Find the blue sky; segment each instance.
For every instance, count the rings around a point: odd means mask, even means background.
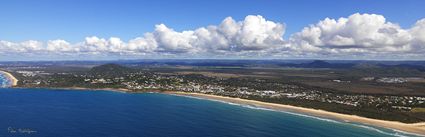
[[[413,52],[423,48],[425,42],[424,24],[420,20],[425,18],[425,1],[421,0],[306,0],[218,0],[211,1],[195,0],[157,0],[153,1],[119,0],[1,0],[0,5],[0,48],[0,60],[13,60],[18,54],[21,60],[31,59],[38,56],[32,54],[36,52],[45,54],[40,59],[56,59],[66,53],[68,58],[63,59],[73,59],[78,57],[72,57],[77,51],[79,56],[111,59],[142,58],[146,55],[167,58],[186,58],[190,57],[205,58],[201,56],[202,52],[208,52],[215,55],[220,54],[219,58],[325,58],[362,59],[366,57],[374,59],[398,58],[409,59],[424,59],[425,57]],[[226,17],[231,17],[232,21],[240,23],[238,27],[240,33],[231,36],[224,34],[224,30],[208,30],[209,34],[219,33],[219,36],[213,36],[199,40],[202,35],[196,31],[211,25],[219,27]],[[316,23],[325,21],[325,17],[341,24],[348,23],[337,19],[342,18],[352,21],[357,21],[364,24],[371,23],[367,25],[349,24],[344,28],[337,28],[328,33],[324,28],[338,24],[325,24],[321,26]],[[262,21],[268,21],[272,23],[253,26],[262,32],[256,32],[251,36],[242,34],[243,28],[250,21]],[[373,34],[368,37],[361,37],[361,32],[355,32],[357,27],[360,31],[362,27],[365,31],[375,27]],[[305,27],[312,29],[321,29],[321,34],[315,36],[318,41],[311,37],[314,32],[302,32]],[[271,51],[282,51],[268,56]],[[394,36],[391,30],[397,30],[398,34]],[[385,56],[376,55],[377,53],[389,55]],[[183,35],[184,30],[191,31]],[[378,22],[383,18],[386,22]],[[111,52],[117,53],[110,57]],[[194,41],[191,37],[198,37]],[[60,53],[52,53],[54,51],[60,51]],[[211,41],[220,41],[212,44]],[[205,42],[199,45],[199,41]]]

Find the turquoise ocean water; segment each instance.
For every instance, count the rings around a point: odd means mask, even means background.
[[[8,80],[10,79],[7,79],[5,75],[2,73],[0,73],[0,88],[10,87],[9,86],[11,85],[11,81]]]

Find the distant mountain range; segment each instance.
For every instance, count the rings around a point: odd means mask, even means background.
[[[357,64],[351,63],[330,63],[325,61],[319,60],[315,60],[313,61],[308,63],[294,64],[290,63],[284,64],[280,64],[280,66],[292,67],[303,68],[351,68]]]
[[[283,67],[306,68],[323,68],[346,69],[368,69],[373,68],[377,69],[379,68],[383,69],[388,68],[395,68],[412,69],[421,71],[425,71],[425,61],[392,61],[358,60],[241,60],[219,59],[147,59],[145,60],[126,60],[104,61],[40,61],[36,62],[32,61],[10,62],[0,62],[0,66],[6,66],[10,65],[15,66],[24,65],[47,66],[78,66],[82,65],[89,66],[96,66],[104,64],[117,64],[127,66],[195,66],[202,66],[207,67],[209,66],[214,67],[218,66],[229,67]]]

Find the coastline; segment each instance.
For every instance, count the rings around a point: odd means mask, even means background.
[[[379,127],[396,130],[396,131],[403,132],[423,136],[425,136],[425,122],[417,123],[404,123],[396,121],[392,121],[375,119],[363,117],[355,115],[344,114],[322,110],[281,104],[271,103],[245,99],[229,97],[207,94],[176,91],[149,90],[143,91],[137,91],[121,88],[94,88],[72,87],[66,88],[45,88],[48,89],[75,90],[104,91],[108,91],[124,93],[144,93],[153,92],[171,95],[181,96],[188,97],[193,97],[210,100],[220,101],[238,104],[244,105],[248,105],[263,108],[275,110],[280,111],[291,112],[316,116],[320,118],[332,119],[344,122],[348,122],[364,124]]]
[[[13,88],[24,89],[28,88],[37,89],[46,89],[55,90],[53,89],[60,90],[74,90],[81,91],[79,90],[84,91],[108,91],[124,93],[134,93],[132,92],[137,93],[135,92],[127,89],[121,88],[91,88],[75,87],[15,87]]]
[[[391,121],[381,120],[363,117],[352,115],[338,113],[327,111],[315,109],[299,107],[288,105],[264,102],[252,100],[236,98],[220,96],[207,94],[197,93],[177,92],[173,92],[169,91],[164,93],[173,95],[182,96],[195,97],[204,99],[221,101],[239,104],[246,105],[250,105],[263,108],[275,110],[280,111],[286,111],[317,116],[323,118],[335,119],[341,121],[352,122],[370,125],[380,127],[398,130],[404,132],[416,134],[424,136],[425,134],[425,122],[409,124],[395,121]]]
[[[1,73],[5,74],[7,78],[11,81],[11,85],[12,87],[17,86],[18,81],[19,80],[15,78],[11,73],[4,71],[0,70],[0,74]]]

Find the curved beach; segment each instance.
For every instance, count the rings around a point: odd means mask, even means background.
[[[409,133],[420,136],[425,136],[425,122],[408,124],[396,121],[391,121],[375,119],[363,117],[355,115],[344,114],[327,111],[323,110],[307,108],[281,104],[263,102],[259,101],[237,98],[206,94],[198,93],[194,93],[175,91],[152,91],[154,92],[167,94],[181,96],[201,98],[202,99],[213,100],[252,106],[269,109],[275,110],[279,111],[292,112],[325,118],[332,119],[344,122],[365,124],[373,126],[386,128],[395,130],[401,132]],[[94,91],[105,90],[117,92],[128,93],[145,93],[148,91],[133,91],[126,89],[104,88],[94,89],[78,87],[72,87],[68,88],[51,88],[54,89],[77,90],[90,90]]]
[[[11,86],[14,87],[12,86],[17,86],[18,81],[19,80],[15,78],[11,73],[4,71],[0,70],[0,73],[5,75],[11,82]]]
[[[280,104],[270,103],[244,99],[228,97],[213,95],[197,93],[175,92],[168,92],[168,94],[171,94],[185,96],[202,98],[212,100],[224,101],[227,102],[240,104],[245,105],[250,105],[258,107],[276,110],[281,111],[286,111],[302,113],[320,117],[325,118],[335,119],[343,121],[359,123],[370,125],[398,130],[400,131],[412,133],[420,135],[425,136],[425,123],[419,123],[411,124],[403,123],[395,121],[390,121],[374,119],[353,115],[343,114],[315,109],[306,108]]]

